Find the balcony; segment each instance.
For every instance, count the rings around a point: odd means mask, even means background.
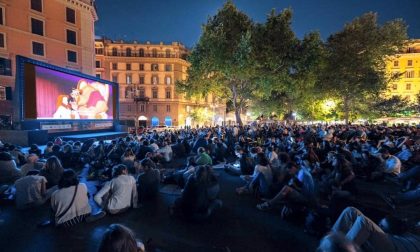
[[[185,60],[187,58],[187,54],[164,54],[166,53],[156,54],[146,53],[142,54],[131,52],[133,53],[128,54],[124,52],[117,52],[117,53],[110,51],[108,51],[104,53],[106,56],[119,57],[132,57],[151,58],[180,58]],[[102,52],[98,52],[97,50],[97,54],[102,54]]]
[[[137,103],[139,102],[143,102],[147,103],[151,100],[150,99],[149,97],[141,96],[133,96],[133,101]]]

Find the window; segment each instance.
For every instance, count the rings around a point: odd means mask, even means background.
[[[152,57],[156,57],[155,58],[158,56],[157,49],[153,49],[152,52]]]
[[[0,48],[5,48],[6,47],[5,42],[5,34],[4,33],[0,33]]]
[[[157,89],[153,89],[152,92],[152,98],[157,99],[158,97],[158,90]]]
[[[0,25],[4,25],[5,21],[4,23],[5,20],[4,19],[4,8],[2,7],[0,7]]]
[[[77,53],[74,51],[68,50],[67,53],[67,58],[68,62],[78,63],[77,62]]]
[[[397,60],[396,59],[393,63],[394,67],[398,67],[399,65],[399,61]]]
[[[167,49],[165,52],[166,58],[170,58],[171,57],[171,53],[170,49]]]
[[[156,112],[158,111],[157,105],[153,105],[153,111]]]
[[[145,111],[145,107],[142,103],[140,106],[140,112],[144,112]]]
[[[414,71],[408,71],[405,73],[405,77],[408,78],[414,78]]]
[[[139,49],[139,57],[144,57],[144,49]]]
[[[189,112],[191,112],[191,108],[188,104],[186,107],[186,111]]]
[[[171,99],[171,92],[172,91],[168,90],[166,92],[166,99]]]
[[[144,89],[139,89],[139,97],[144,97],[145,96],[145,92]]]
[[[159,65],[157,64],[151,64],[151,71],[159,71]]]
[[[31,18],[31,30],[33,34],[36,34],[42,36],[44,35],[44,24],[42,20],[34,19],[36,18]]]
[[[100,61],[95,61],[96,68],[100,68],[101,66]]]
[[[130,74],[126,74],[126,83],[128,84],[132,84],[132,75]]]
[[[407,62],[407,66],[412,66],[412,60],[408,60]]]
[[[157,85],[159,82],[158,76],[152,76],[151,82],[153,85]]]
[[[99,54],[102,55],[103,53],[103,48],[95,48],[95,54]]]
[[[392,88],[393,90],[397,90],[398,86],[397,84],[392,84]]]
[[[126,51],[126,55],[127,57],[131,57],[132,56],[131,51],[132,53],[131,48],[127,48]]]
[[[101,74],[99,73],[97,73],[96,76],[96,78],[101,78]]]
[[[131,65],[132,64],[128,63],[126,65],[126,70],[131,70]]]
[[[166,112],[170,112],[171,110],[171,109],[170,105],[166,105]]]
[[[10,59],[2,58],[0,58],[0,75],[12,76],[11,61]]]
[[[31,9],[39,12],[42,12],[42,0],[31,0]]]
[[[142,71],[144,71],[144,64],[140,64],[139,66],[139,70]]]
[[[117,48],[112,48],[112,56],[118,56],[118,52]]]
[[[71,30],[66,29],[68,30],[66,30],[67,39],[67,43],[73,44],[76,45],[77,43],[76,32]]]
[[[172,83],[171,78],[170,76],[166,76],[165,78],[165,82],[167,85],[171,85],[171,81]]]
[[[112,75],[112,82],[113,82],[117,83],[118,81],[118,76],[119,75],[116,74]]]
[[[112,63],[112,68],[113,70],[117,70],[118,68],[118,67],[117,63]]]
[[[145,77],[143,76],[139,76],[139,84],[144,84],[145,82]]]
[[[411,90],[411,83],[407,83],[406,86],[406,90]]]
[[[131,112],[131,105],[127,105],[127,111]]]
[[[75,10],[70,8],[66,7],[66,21],[70,23],[75,24],[76,20],[75,21],[76,17]]]
[[[168,71],[172,71],[172,65],[168,64],[166,64],[165,67],[165,71],[170,72]]]
[[[44,44],[42,43],[36,42],[32,42],[32,53],[35,55],[44,56]]]
[[[132,87],[127,87],[125,90],[125,98],[132,98],[133,92],[132,91]]]

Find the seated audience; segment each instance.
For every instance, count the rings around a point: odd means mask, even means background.
[[[64,170],[59,159],[55,156],[50,156],[47,160],[44,166],[40,171],[40,175],[45,177],[47,180],[47,189],[57,185],[60,180]]]
[[[47,181],[45,177],[39,175],[39,171],[35,170],[29,170],[25,176],[15,181],[15,185],[16,191],[15,195],[16,199],[15,198],[16,205],[18,209],[25,209],[39,206],[43,204],[50,198],[52,193],[56,190],[56,188],[52,188],[48,190],[46,188]]]
[[[159,170],[155,169],[154,170],[154,166],[153,161],[147,158],[146,158],[141,161],[141,167],[143,171],[138,177],[137,179],[138,187],[138,197],[140,202],[143,202],[144,200],[156,197],[159,191],[160,181],[160,174]]]
[[[12,156],[9,152],[0,152],[0,184],[13,184],[17,179],[21,177],[21,173],[19,169],[18,169],[15,161]]]
[[[120,224],[111,224],[107,229],[104,234],[100,243],[99,247],[98,252],[144,252],[145,250],[144,244],[136,239],[133,231],[126,227]]]

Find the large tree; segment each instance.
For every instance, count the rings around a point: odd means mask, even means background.
[[[193,49],[188,59],[191,65],[188,71],[188,79],[177,84],[178,90],[185,92],[189,95],[205,94],[211,92],[220,97],[231,101],[235,112],[236,119],[238,124],[242,124],[240,114],[243,109],[255,90],[255,85],[253,81],[254,71],[252,63],[252,55],[251,40],[253,23],[246,14],[242,13],[235,7],[231,1],[227,1],[215,16],[209,18],[203,29],[201,36],[197,44]]]
[[[365,102],[368,97],[377,95],[384,90],[389,82],[393,77],[386,74],[386,62],[402,48],[405,40],[407,39],[407,28],[403,21],[399,20],[394,20],[381,25],[377,24],[377,15],[374,13],[366,13],[345,25],[344,29],[330,36],[326,43],[326,66],[323,71],[321,84],[324,91],[342,101],[342,109],[344,113],[344,119],[348,122],[352,112],[356,112],[356,109],[360,104]]]

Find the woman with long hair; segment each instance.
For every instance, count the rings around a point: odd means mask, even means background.
[[[120,224],[111,224],[106,231],[103,236],[99,247],[98,252],[141,252],[146,251],[142,242],[136,240],[135,236],[132,230]]]
[[[44,166],[41,170],[40,175],[45,177],[47,180],[47,189],[57,185],[64,171],[63,167],[59,159],[55,156],[50,156],[52,157],[48,158]]]

